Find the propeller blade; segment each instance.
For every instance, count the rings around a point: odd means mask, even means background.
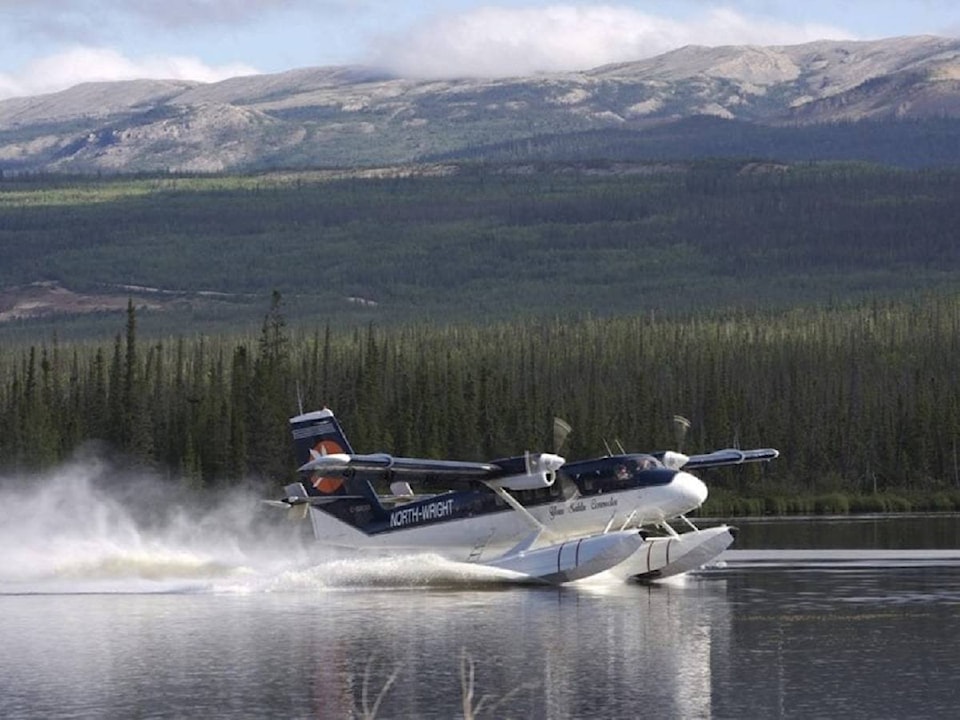
[[[572,430],[572,426],[562,419],[558,417],[554,417],[553,433],[554,449],[554,453],[559,453],[568,436]]]
[[[673,422],[675,426],[677,445],[677,450],[682,451],[683,446],[686,434],[692,423],[682,415],[676,414],[673,417]]]

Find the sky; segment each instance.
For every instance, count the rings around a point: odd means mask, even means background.
[[[157,78],[212,82],[239,75],[277,72],[304,67],[361,64],[386,69],[408,77],[498,77],[587,69],[609,63],[642,59],[689,44],[713,46],[731,44],[784,45],[819,39],[873,39],[902,35],[931,34],[960,38],[960,3],[953,0],[658,0],[360,0],[0,0],[0,99],[53,92],[87,81]]]

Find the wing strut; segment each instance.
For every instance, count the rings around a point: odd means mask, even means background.
[[[540,532],[552,537],[555,535],[538,520],[505,489],[497,485],[490,483],[484,483],[507,503],[513,509],[519,513],[529,524]]]

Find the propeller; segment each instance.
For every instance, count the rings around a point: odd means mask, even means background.
[[[692,423],[685,417],[676,413],[672,419],[674,425],[677,450],[673,451],[668,450],[663,453],[661,460],[666,467],[679,471],[686,465],[690,458],[682,452],[683,445],[687,433]]]
[[[572,430],[572,426],[562,419],[558,417],[554,417],[553,424],[553,441],[554,453],[559,453],[567,438]]]
[[[688,431],[692,423],[685,417],[676,413],[673,417],[673,421],[675,428],[677,452],[682,452],[685,438]]]

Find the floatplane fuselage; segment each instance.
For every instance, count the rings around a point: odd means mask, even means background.
[[[274,504],[306,508],[315,537],[326,545],[363,550],[437,553],[450,560],[483,564],[509,570],[535,581],[561,583],[607,571],[629,578],[660,578],[694,569],[710,561],[734,541],[733,529],[725,525],[699,530],[685,516],[701,506],[707,497],[707,487],[686,469],[767,460],[777,456],[776,450],[730,450],[690,457],[677,453],[627,453],[573,462],[551,453],[530,454],[483,463],[396,457],[387,454],[355,455],[333,413],[326,409],[290,419],[302,480],[286,487],[286,496]],[[424,481],[452,489],[432,494],[414,493],[410,484]],[[390,494],[377,494],[373,480],[390,483]],[[687,527],[680,534],[668,523],[680,518]]]

